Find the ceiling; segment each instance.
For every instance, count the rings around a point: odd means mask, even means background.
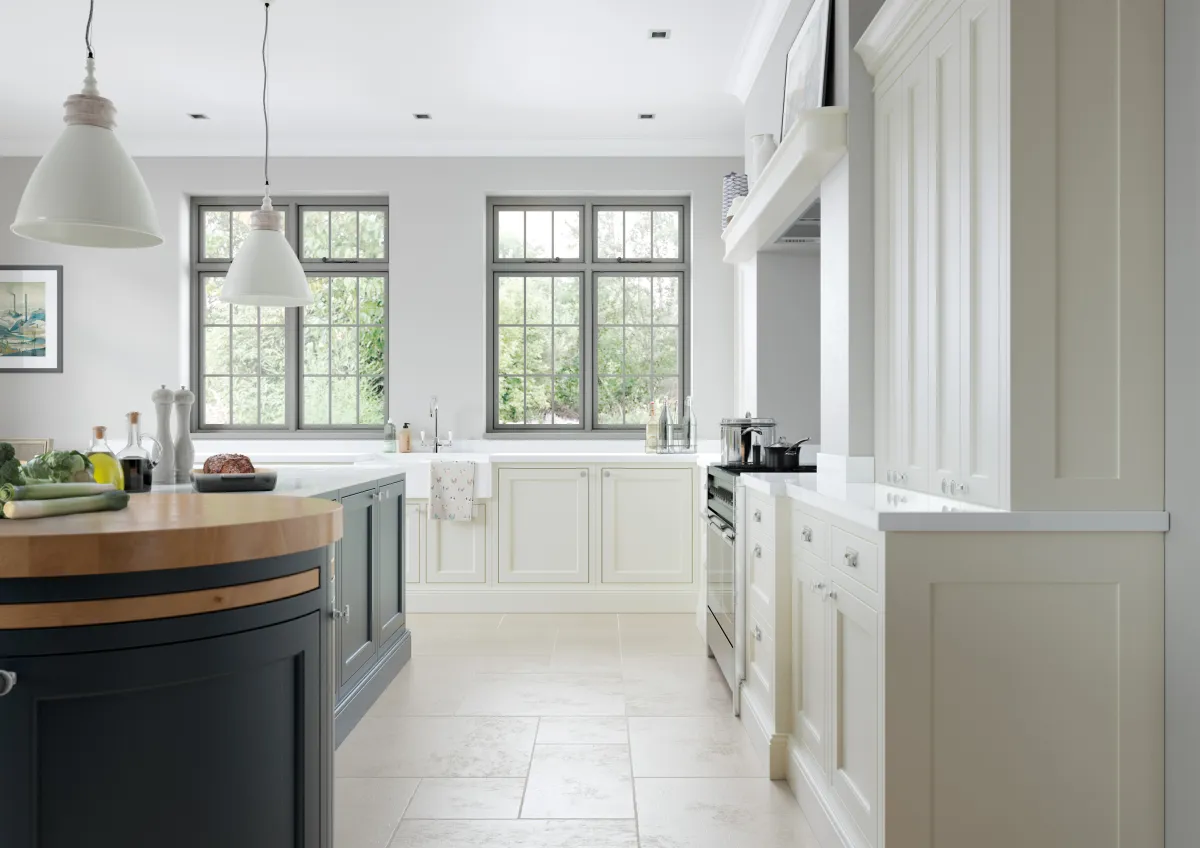
[[[726,87],[757,4],[748,0],[274,0],[271,8],[270,85],[273,155],[740,155],[743,147],[743,105]],[[260,44],[264,9],[258,0],[97,0],[92,34],[100,91],[116,103],[119,137],[133,155],[255,155],[262,149]],[[0,3],[0,155],[41,155],[61,130],[62,100],[81,89],[87,0],[5,0]],[[651,28],[670,29],[669,41],[651,41]],[[415,121],[415,112],[431,113],[432,121]],[[209,121],[192,120],[187,113],[207,113]],[[638,113],[655,113],[654,121],[638,120]]]

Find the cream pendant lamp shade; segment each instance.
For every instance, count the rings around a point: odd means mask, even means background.
[[[263,109],[266,143],[264,158],[264,173],[265,191],[262,207],[251,215],[251,231],[238,250],[226,275],[221,294],[221,300],[235,304],[291,307],[311,304],[313,300],[307,279],[296,253],[283,234],[283,214],[274,211],[270,199],[269,166],[269,118],[267,108],[267,35],[269,31],[269,2],[266,2],[262,53],[264,77],[263,90]]]
[[[94,74],[94,59],[90,44],[91,10],[85,39],[88,44],[87,73],[81,94],[70,95],[65,103],[65,130],[36,167],[24,191],[11,229],[16,235],[38,241],[90,247],[139,248],[156,246],[163,242],[151,196],[138,169],[114,135],[115,109],[111,101],[100,96]]]

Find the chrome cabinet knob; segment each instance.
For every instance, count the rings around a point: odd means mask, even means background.
[[[762,558],[762,550],[761,545],[756,544],[753,551],[756,558]]]
[[[581,470],[580,475],[582,477],[586,477],[587,475],[587,471],[585,470]]]
[[[813,592],[818,592],[822,591],[826,588],[826,584],[823,582],[818,582],[813,584],[811,588]]]
[[[334,607],[332,611],[333,618],[342,619],[344,622],[349,623],[351,616],[351,608],[349,604],[346,604],[344,608],[340,609]]]
[[[762,641],[762,631],[758,626],[754,626],[754,636],[756,641]]]
[[[943,494],[948,494],[950,490],[950,486],[949,482],[946,478],[942,478],[940,487]]]
[[[762,513],[760,509],[756,509],[753,514],[753,520],[756,522],[761,523],[762,519]]]
[[[609,477],[611,476],[611,472],[605,469],[604,473],[604,477],[608,478]]]
[[[847,566],[853,568],[858,568],[858,553],[852,549],[847,548],[844,554],[844,560]]]
[[[810,543],[813,541],[813,533],[812,528],[808,526],[804,526],[801,531],[801,538],[803,542]]]
[[[15,689],[17,682],[17,674],[12,671],[4,670],[0,669],[0,697],[8,695]]]
[[[826,598],[832,601],[836,601],[838,597],[836,591],[831,590],[827,593]]]

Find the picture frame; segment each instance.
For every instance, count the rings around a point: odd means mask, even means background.
[[[801,111],[829,105],[831,100],[828,81],[832,74],[833,55],[832,46],[834,0],[815,0],[787,53],[785,69],[780,138],[781,142],[796,123]]]
[[[61,373],[63,369],[63,266],[19,265],[0,265],[0,373]]]

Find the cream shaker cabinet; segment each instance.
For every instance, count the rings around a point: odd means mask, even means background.
[[[601,557],[601,580],[605,583],[690,583],[692,579],[694,526],[693,517],[693,475],[691,469],[635,468],[614,468],[601,469],[601,522],[600,535]]]
[[[427,504],[408,502],[405,507],[405,568],[406,582],[414,584],[420,583],[425,561],[425,531],[424,520],[427,509]]]
[[[589,472],[587,468],[533,467],[499,469],[498,514],[499,582],[587,583],[589,579]]]
[[[425,542],[426,556],[425,579],[426,583],[482,583],[486,581],[487,554],[487,505],[481,501],[474,504],[471,521],[428,521],[425,530]]]

